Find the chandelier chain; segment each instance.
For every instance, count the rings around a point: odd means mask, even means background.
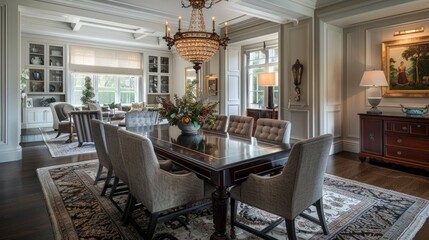
[[[186,5],[183,0],[181,0],[182,8],[187,8],[191,7],[196,8],[203,8],[207,9],[211,8],[214,4],[214,1],[212,0],[207,1],[205,0],[188,0],[190,4]],[[206,3],[208,3],[208,6],[206,6]]]

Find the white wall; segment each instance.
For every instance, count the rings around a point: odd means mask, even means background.
[[[315,89],[313,69],[313,28],[312,19],[301,20],[297,25],[291,24],[283,25],[281,39],[279,43],[281,47],[283,61],[282,66],[284,71],[283,80],[280,86],[283,93],[280,99],[281,103],[281,118],[292,122],[291,141],[306,139],[314,136],[315,126],[314,121],[315,111],[315,107],[317,96],[317,90]],[[292,76],[291,67],[298,58],[304,68],[301,86],[301,101],[294,101],[295,93],[295,87]]]
[[[20,56],[20,16],[18,10],[18,3],[21,1],[14,1],[0,0],[0,51],[1,55],[0,66],[0,150],[0,162],[4,162],[18,160],[22,158],[22,152],[19,144],[20,138],[20,110],[21,106],[20,99],[19,88]]]

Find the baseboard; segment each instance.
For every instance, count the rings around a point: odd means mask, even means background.
[[[21,138],[21,143],[25,143],[38,142],[43,142],[43,138],[41,134],[34,134],[32,135],[22,135]]]
[[[0,150],[0,154],[1,158],[0,159],[0,163],[15,161],[22,160],[22,150],[21,146],[18,146],[16,149]]]
[[[339,141],[334,141],[332,145],[332,147],[330,153],[331,154],[333,154],[343,151],[343,145],[341,140]]]
[[[360,151],[360,143],[359,139],[358,141],[347,140],[343,140],[342,142],[343,147],[343,151],[351,152],[355,153],[359,153]]]

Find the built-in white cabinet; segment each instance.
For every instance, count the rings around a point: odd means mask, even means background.
[[[53,125],[53,116],[50,107],[36,107],[32,108],[24,108],[22,123],[22,128],[29,128],[48,127],[52,127]]]
[[[147,89],[148,97],[147,102],[150,104],[156,103],[156,96],[161,96],[169,98],[170,93],[171,67],[171,59],[169,56],[165,56],[154,54],[148,54],[146,59],[147,73],[147,84],[148,82]]]
[[[65,46],[41,43],[33,43],[29,42],[27,46],[28,53],[27,66],[29,70],[29,81],[27,85],[27,94],[30,95],[34,94],[39,95],[41,94],[46,95],[65,95],[65,70],[64,66],[65,52]]]

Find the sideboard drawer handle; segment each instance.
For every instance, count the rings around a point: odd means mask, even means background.
[[[420,128],[421,127],[420,123],[418,126],[417,124],[417,128]]]
[[[397,155],[401,155],[403,153],[401,151],[397,151]]]
[[[402,143],[402,139],[398,138],[400,139],[397,139],[397,143]]]
[[[407,129],[407,127],[405,126],[401,128],[403,129],[402,130],[406,131]]]
[[[374,133],[369,133],[369,138],[372,142],[375,138],[374,135]]]

